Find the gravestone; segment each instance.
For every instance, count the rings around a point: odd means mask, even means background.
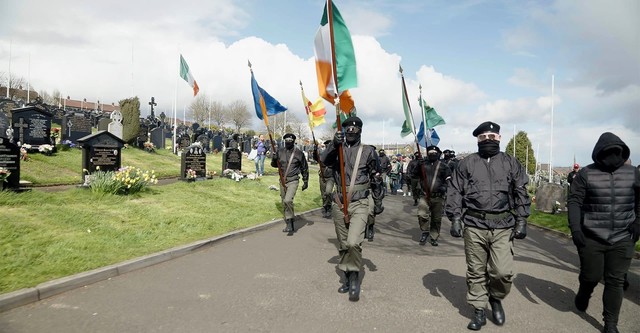
[[[181,179],[186,180],[186,174],[188,169],[195,171],[196,175],[196,179],[202,180],[206,178],[206,155],[204,151],[200,145],[195,144],[189,146],[184,149],[181,155]]]
[[[19,108],[19,103],[10,99],[5,99],[4,96],[0,99],[0,112],[1,112],[5,113],[9,118],[12,110],[15,109]]]
[[[553,183],[542,183],[536,190],[535,198],[536,204],[536,210],[548,213],[559,211],[563,211],[566,206],[566,199],[565,190],[562,185]]]
[[[184,133],[186,134],[182,134],[178,139],[178,149],[181,150],[182,150],[190,146],[191,144],[191,140],[188,134]]]
[[[136,139],[137,147],[141,149],[144,149],[144,143],[148,141],[149,141],[148,130],[149,132],[149,127],[143,122],[141,122],[139,127],[139,131],[137,136]]]
[[[222,145],[223,140],[221,135],[220,134],[213,136],[213,150],[218,150],[216,151],[221,152],[223,148],[223,143]]]
[[[53,116],[52,121],[58,123],[58,124],[62,124],[63,120],[64,120],[65,112],[63,109],[57,108],[50,112],[54,115]]]
[[[36,107],[31,106],[29,107],[14,109],[12,112],[12,127],[14,131],[13,136],[13,142],[17,143],[18,141],[22,144],[29,144],[36,147],[45,144],[51,144],[51,138],[50,138],[52,114]]]
[[[243,152],[247,153],[251,152],[252,148],[251,142],[250,140],[247,140],[243,141]]]
[[[198,136],[196,140],[201,144],[206,154],[207,153],[210,151],[210,140],[207,134],[202,134]]]
[[[98,121],[97,127],[98,131],[108,131],[108,125],[110,124],[111,120],[108,118],[100,118]]]
[[[0,137],[6,138],[8,139],[13,137],[12,133],[8,131],[11,127],[11,125],[7,116],[2,112],[0,112]],[[11,137],[9,134],[11,133]]]
[[[155,127],[157,128],[152,129],[150,133],[150,141],[152,142],[156,149],[164,149],[165,147],[165,132],[164,128],[160,127]]]
[[[19,188],[20,172],[20,148],[16,144],[12,143],[6,138],[0,137],[0,168],[4,168],[10,171],[11,173],[7,179],[7,182],[3,182],[0,187],[4,189],[15,189]]]
[[[222,169],[224,170],[228,169],[235,170],[241,170],[242,166],[242,154],[240,150],[236,148],[231,148],[226,150],[223,156],[223,165]]]
[[[83,113],[74,113],[67,115],[63,118],[62,127],[62,140],[68,140],[72,142],[77,142],[79,139],[89,135],[92,133],[92,129],[91,118]]]
[[[101,131],[78,139],[77,142],[82,148],[82,168],[90,173],[95,172],[99,168],[100,171],[117,171],[121,166],[121,150],[125,142],[108,131]],[[82,181],[85,182],[83,171],[83,177]]]
[[[111,113],[110,117],[111,121],[108,126],[108,131],[113,134],[117,137],[121,139],[122,139],[123,134],[122,115],[119,110],[118,112],[117,110]]]

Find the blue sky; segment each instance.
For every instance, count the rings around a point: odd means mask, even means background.
[[[610,131],[621,137],[631,148],[633,164],[640,163],[640,2],[633,0],[461,1],[427,0],[335,0],[352,34],[358,65],[359,87],[352,90],[359,115],[365,121],[364,141],[372,144],[411,143],[412,139],[399,137],[403,117],[398,64],[403,66],[409,96],[417,118],[418,85],[422,85],[422,95],[448,123],[436,128],[441,138],[440,148],[468,152],[478,148],[471,132],[480,123],[489,119],[502,125],[503,149],[515,130],[527,132],[540,162],[569,167],[575,158],[579,164],[590,164],[592,148],[601,132]],[[77,0],[46,1],[30,0],[6,0],[0,3],[0,81],[8,71],[11,45],[11,73],[30,78],[36,90],[58,90],[72,98],[116,102],[133,94],[140,97],[144,105],[154,95],[159,109],[170,115],[176,88],[178,52],[183,54],[204,94],[225,104],[240,98],[251,106],[250,76],[246,63],[251,60],[258,83],[300,119],[304,117],[298,82],[302,80],[309,100],[318,97],[312,43],[322,14],[323,0],[268,1],[264,0],[216,0],[180,2],[161,0],[152,2],[116,0],[96,3]],[[178,83],[178,110],[183,110],[192,100],[187,84]],[[551,147],[551,75],[555,75],[553,143]],[[331,135],[325,126],[318,128],[318,136]],[[264,130],[264,126],[255,118],[253,129]]]

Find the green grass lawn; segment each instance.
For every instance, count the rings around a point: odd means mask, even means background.
[[[246,179],[237,182],[219,176],[210,180],[186,183],[182,181],[162,186],[151,186],[148,191],[128,196],[104,195],[78,188],[54,192],[36,188],[19,194],[0,190],[0,294],[37,285],[43,282],[108,265],[247,227],[282,218],[279,191],[269,190],[269,186],[278,184],[277,171],[270,167],[268,158],[265,162],[266,176],[254,181]],[[31,161],[21,163],[21,180],[27,180],[35,186],[67,184],[80,185],[82,177],[81,151],[76,148],[50,156],[31,154]],[[129,148],[122,151],[122,166],[130,165],[146,170],[154,170],[160,178],[179,177],[181,160],[166,149],[151,154],[138,149]],[[295,203],[297,213],[321,207],[316,168],[310,171],[309,189],[296,195]],[[566,214],[545,214],[532,210],[530,222],[568,233]],[[221,175],[222,155],[207,155],[207,168]],[[250,172],[256,169],[253,162],[243,158],[243,171]]]

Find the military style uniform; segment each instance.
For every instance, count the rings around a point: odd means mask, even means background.
[[[300,177],[302,175],[303,185],[302,190],[304,191],[308,186],[308,182],[309,174],[307,161],[302,151],[296,148],[293,144],[295,141],[295,135],[288,133],[283,137],[285,141],[285,147],[277,151],[271,161],[271,166],[276,168],[280,167],[280,171],[284,178],[285,186],[280,183],[280,194],[283,206],[286,226],[283,232],[287,232],[291,233],[295,231],[294,223],[294,198],[298,188]]]
[[[426,175],[426,185],[428,188],[429,198],[427,199],[424,188],[419,192],[418,217],[419,226],[422,233],[419,243],[424,244],[429,237],[431,246],[438,246],[438,239],[440,234],[441,224],[447,187],[447,181],[451,176],[451,172],[447,165],[439,159],[441,154],[440,149],[435,146],[427,146],[428,158],[425,160],[420,160],[418,165],[413,171],[412,178],[419,179],[420,183],[424,184]]]
[[[464,237],[465,254],[467,266],[466,278],[468,287],[467,302],[475,308],[474,317],[467,327],[472,330],[479,330],[486,322],[484,310],[488,302],[491,306],[495,321],[499,326],[504,323],[505,317],[501,302],[510,292],[513,278],[513,238],[522,239],[526,236],[526,220],[530,212],[530,201],[526,188],[528,178],[524,169],[517,159],[499,151],[499,125],[492,122],[484,122],[472,134],[478,138],[479,152],[469,155],[460,161],[452,176],[448,190],[445,210],[448,217],[452,222],[451,235],[455,237]]]
[[[319,176],[319,182],[323,208],[322,213],[324,218],[331,218],[331,210],[333,199],[333,188],[335,184],[333,177],[333,170],[329,167],[323,164],[320,159],[320,156],[314,156],[321,166],[318,172]],[[325,148],[332,140],[328,140],[324,142]]]
[[[338,243],[339,260],[338,269],[345,272],[345,281],[338,291],[342,293],[349,292],[349,300],[354,301],[359,300],[360,288],[360,280],[359,273],[362,267],[362,245],[370,209],[370,193],[376,206],[381,207],[383,194],[382,189],[382,183],[379,178],[380,168],[378,157],[373,146],[360,144],[360,133],[362,126],[362,121],[356,117],[350,117],[342,123],[347,135],[338,132],[332,142],[328,145],[321,157],[324,164],[332,168],[335,184],[334,203],[332,212]],[[341,147],[344,158],[344,177],[347,187],[347,193],[342,193],[341,182],[342,177],[339,159],[339,151]],[[348,226],[343,215],[343,205],[346,197],[348,197]],[[341,144],[342,136],[346,136],[346,142]],[[378,208],[377,213],[382,211]]]

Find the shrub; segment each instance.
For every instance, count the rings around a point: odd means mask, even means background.
[[[96,192],[122,195],[133,194],[143,191],[150,185],[158,183],[154,171],[144,171],[140,169],[129,166],[121,167],[117,172],[109,171],[105,172],[101,171],[96,171],[92,176],[90,187],[93,192]]]

